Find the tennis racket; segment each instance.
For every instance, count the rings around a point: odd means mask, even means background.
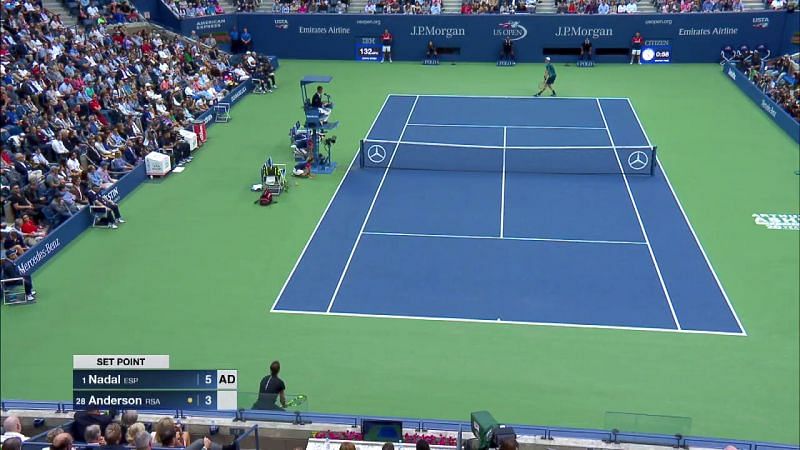
[[[544,89],[546,85],[546,79],[545,79],[541,81],[538,86],[540,90]]]
[[[302,404],[306,401],[306,396],[301,394],[287,402],[286,403],[286,408],[289,408],[301,405]]]

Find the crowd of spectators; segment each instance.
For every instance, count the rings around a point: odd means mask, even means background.
[[[442,14],[442,4],[441,0],[379,0],[377,1],[369,0],[364,8],[364,13],[371,14]]]
[[[275,13],[289,14],[290,13],[337,13],[342,14],[348,12],[349,6],[349,0],[273,0],[271,11]],[[242,1],[261,1],[259,0],[239,0]]]
[[[165,3],[171,11],[180,17],[188,17],[211,16],[225,13],[224,9],[218,0],[165,0]],[[245,0],[239,0],[239,3],[243,3]],[[246,0],[249,1],[255,1],[253,0]]]
[[[744,6],[741,0],[654,0],[653,4],[658,12],[665,13],[695,13],[700,12],[704,13],[721,12],[740,12],[745,10]]]
[[[143,19],[133,5],[126,0],[80,0],[75,3],[70,2],[67,6],[76,5],[73,10],[77,17],[78,23],[84,26],[105,25],[122,24],[132,22],[138,22]],[[17,0],[16,4],[22,4],[26,9],[36,2],[28,2]]]
[[[638,2],[635,0],[561,0],[555,0],[556,12],[560,14],[598,14],[602,15],[611,14],[634,14],[639,12]]]
[[[257,10],[261,4],[261,0],[236,0],[235,5],[236,3],[236,8],[237,12],[253,12]]]
[[[751,55],[743,57],[739,63],[740,67],[748,74],[748,78],[762,91],[784,109],[796,120],[800,123],[800,53],[793,56],[786,55],[766,61],[762,61],[757,51],[753,51]]]
[[[765,0],[765,5],[769,7],[770,9],[775,10],[786,10],[792,12],[796,10],[798,5],[798,0]]]
[[[488,14],[492,13],[499,14],[528,14],[536,12],[537,0],[473,0],[463,2],[460,9],[460,14]]]
[[[123,33],[123,28],[98,25],[87,27],[63,28],[38,0],[24,0],[2,16],[3,37],[0,46],[0,73],[3,88],[0,92],[1,164],[3,215],[3,251],[13,249],[18,256],[37,243],[48,232],[87,205],[104,201],[96,195],[139,163],[148,152],[155,150],[171,153],[183,143],[186,127],[232,88],[250,76],[245,64],[231,65],[228,56],[216,50],[171,34],[142,30],[132,34]]]
[[[556,12],[562,14],[632,14],[640,12],[637,0],[555,0]],[[664,13],[701,13],[724,12],[739,12],[745,10],[742,0],[651,0],[657,12]],[[785,8],[788,3],[784,0],[773,0],[773,3],[778,2],[778,9]]]
[[[73,420],[68,427],[57,427],[47,431],[46,440],[50,445],[48,450],[71,450],[77,447],[84,448],[94,448],[98,450],[123,450],[132,448],[136,450],[149,450],[155,447],[164,447],[191,450],[238,450],[238,444],[222,445],[213,442],[208,436],[192,440],[192,438],[179,422],[168,416],[151,423],[140,422],[137,411],[130,410],[124,411],[117,419],[117,411],[102,413],[98,410],[76,411]],[[11,415],[2,422],[6,431],[0,438],[3,450],[21,450],[23,442],[28,441],[29,437],[22,434],[22,427],[18,417]]]

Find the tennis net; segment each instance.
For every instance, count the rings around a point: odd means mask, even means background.
[[[602,146],[546,146],[540,147],[498,146],[378,140],[362,140],[360,146],[359,164],[363,168],[456,171],[507,172],[569,174],[623,174],[652,175],[655,167],[656,148],[647,146],[624,146],[620,147]]]

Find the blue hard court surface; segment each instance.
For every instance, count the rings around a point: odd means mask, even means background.
[[[386,317],[436,320],[475,321],[745,335],[743,329],[660,165],[653,161],[652,177],[627,166],[634,151],[652,147],[628,99],[480,97],[389,95],[366,138],[381,145],[385,158],[378,164],[353,162],[274,304],[273,312]],[[614,164],[606,174],[582,175],[568,172],[600,164]],[[552,165],[551,174],[517,170],[539,155],[534,164]],[[432,157],[431,167],[411,168]]]

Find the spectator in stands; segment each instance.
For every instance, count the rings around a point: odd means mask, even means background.
[[[79,411],[75,412],[71,432],[72,436],[74,440],[83,440],[87,429],[91,425],[99,425],[100,429],[101,434],[112,421],[117,412],[113,410],[105,414],[95,409],[96,410]]]
[[[24,442],[29,438],[22,433],[22,426],[20,421],[18,417],[14,415],[9,415],[3,422],[3,426],[4,434],[0,435],[0,443],[4,442],[8,439],[13,438],[17,438]]]
[[[748,76],[755,85],[785,110],[796,120],[800,121],[800,60],[795,60],[796,56],[786,55],[773,59],[760,66],[753,64],[753,58],[745,58],[738,64],[742,70],[748,72]]]
[[[129,439],[129,444],[133,444],[136,450],[150,450],[152,447],[152,439],[151,434],[144,430],[136,432],[132,443]]]
[[[70,450],[73,448],[73,444],[74,440],[72,434],[64,432],[55,436],[51,446],[51,450]]]
[[[30,215],[24,214],[21,219],[16,219],[14,229],[20,233],[26,246],[31,247],[35,245],[46,235],[47,229],[38,225]]]
[[[284,381],[279,377],[280,367],[280,362],[276,360],[270,364],[270,374],[262,378],[259,388],[259,400],[265,400],[261,402],[274,405],[278,400],[281,407],[286,407],[285,391],[286,387]],[[310,154],[313,162],[313,152],[308,152]]]
[[[395,448],[392,442],[385,442],[382,447],[382,450],[395,450]]]
[[[502,440],[499,446],[499,450],[518,450],[519,446],[517,440],[513,438],[508,438]]]
[[[181,425],[177,423],[170,417],[165,417],[160,419],[156,422],[155,429],[152,434],[153,440],[157,445],[164,446],[169,446],[169,444],[174,444],[181,447],[186,447],[190,442],[190,438],[189,433],[183,430]]]
[[[55,193],[49,206],[53,214],[52,223],[53,228],[57,227],[62,223],[72,217],[73,213],[68,204],[64,202],[63,194],[59,192]]]
[[[105,445],[105,440],[102,434],[101,429],[99,424],[93,424],[86,427],[84,437],[84,441],[87,445],[87,447],[97,447]]]
[[[120,424],[116,423],[112,423],[106,427],[105,436],[105,444],[101,448],[101,450],[126,450],[125,446],[121,444],[122,435],[122,428]]]
[[[128,163],[123,157],[121,153],[118,151],[114,153],[114,158],[111,162],[110,166],[110,170],[115,173],[120,175],[128,172],[134,169],[133,165]]]
[[[148,437],[148,442],[149,444],[150,434],[146,432],[145,425],[139,422],[137,422],[127,427],[125,434],[125,440],[127,445],[137,447],[136,440],[136,436],[141,432],[145,432]],[[122,429],[125,429],[124,425]]]
[[[355,445],[351,442],[344,442],[340,444],[339,450],[356,450],[356,449]]]
[[[44,450],[51,450],[53,449],[52,445],[55,440],[56,436],[61,435],[59,434],[64,434],[65,432],[62,428],[58,427],[53,429],[52,429],[47,433],[46,437],[46,441],[51,444],[51,446],[47,448],[43,449]]]
[[[111,177],[109,171],[108,173],[108,168],[110,164],[109,161],[103,161],[99,167],[97,167],[95,172],[101,181],[101,186],[103,189],[107,189],[111,187],[118,180]]]
[[[180,445],[177,439],[177,434],[174,429],[169,429],[164,431],[161,435],[161,446],[169,448],[181,447],[185,447],[185,445]]]
[[[3,442],[2,445],[2,450],[22,450],[22,440],[18,438],[14,437],[15,438],[10,438]]]
[[[16,219],[19,218],[26,214],[38,216],[39,214],[33,205],[22,192],[19,185],[16,184],[11,187],[11,194],[8,200],[10,203]]]
[[[14,262],[18,258],[18,253],[16,249],[7,249],[2,259],[2,275],[3,279],[7,279],[22,278],[26,296],[26,301],[31,302],[35,302],[36,292],[33,288],[32,280],[30,275],[21,273]],[[5,443],[9,440],[18,440],[22,443],[22,439],[17,436],[7,438],[9,439],[3,442],[3,448],[5,448]]]
[[[416,443],[416,450],[430,450],[430,445],[427,441],[423,439],[419,439]]]

